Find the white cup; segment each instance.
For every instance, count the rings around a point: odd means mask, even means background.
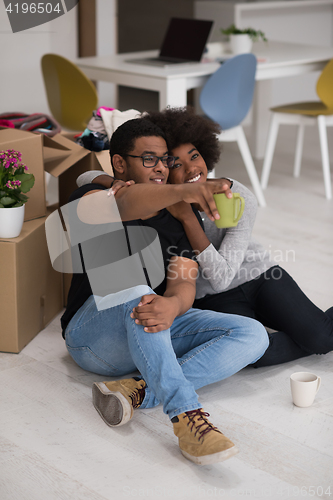
[[[296,372],[290,376],[290,380],[292,397],[294,405],[301,407],[307,407],[311,406],[320,387],[321,383],[321,378],[313,373],[305,372]]]

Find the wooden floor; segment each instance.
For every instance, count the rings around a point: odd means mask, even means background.
[[[237,444],[241,453],[224,463],[207,466],[196,466],[181,456],[168,419],[160,407],[149,410],[137,410],[131,422],[116,430],[105,425],[93,407],[91,401],[91,383],[102,378],[79,369],[70,358],[61,337],[58,317],[18,355],[0,353],[0,500],[116,500],[125,498],[202,500],[207,498],[244,499],[333,498],[333,353],[323,356],[313,356],[275,367],[259,369],[246,368],[231,378],[198,391],[203,406],[211,415],[212,422]],[[259,211],[253,234],[290,273],[314,302],[323,309],[333,306],[333,202],[325,199],[319,152],[319,141],[315,131],[307,131],[304,162],[300,180],[292,177],[292,155],[296,132],[286,127],[280,138],[266,195],[268,207]],[[304,370],[314,372],[322,377],[322,386],[312,407],[305,409],[295,407],[291,401],[289,377],[292,372]],[[225,143],[218,174],[234,177],[248,185],[248,179],[236,146]],[[262,161],[255,163],[260,173]]]

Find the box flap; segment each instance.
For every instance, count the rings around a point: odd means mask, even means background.
[[[78,161],[91,153],[91,152],[60,134],[58,134],[52,138],[45,137],[43,150],[44,158],[44,169],[53,176],[58,177]]]
[[[63,150],[63,149],[59,150],[54,148],[45,147],[44,145],[43,149],[43,153],[44,163],[45,164],[51,161],[57,160],[61,160],[70,156],[72,153],[71,151],[67,149]]]
[[[67,146],[69,145],[63,145],[57,141],[49,137],[50,136],[43,135],[43,146],[44,148],[48,148],[62,150],[67,151],[73,149]]]
[[[81,151],[75,152],[64,158],[57,158],[50,160],[44,165],[44,169],[54,177],[58,177],[66,171],[80,160],[90,154],[91,152],[81,147]]]
[[[57,134],[51,138],[46,136],[44,136],[44,146],[48,147],[52,147],[56,149],[62,149],[66,150],[67,149],[71,151],[77,151],[84,148],[78,144],[66,137],[61,134]]]
[[[110,175],[113,176],[113,170],[111,164],[110,155],[109,150],[103,150],[103,151],[95,153],[95,156],[98,162],[104,171]]]
[[[6,128],[0,127],[0,142],[9,142],[26,139],[30,139],[32,135],[32,134],[32,132],[24,131],[19,129],[11,128]],[[39,135],[37,134],[33,134],[34,135]]]

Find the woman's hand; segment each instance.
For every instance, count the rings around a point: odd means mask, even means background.
[[[128,187],[131,185],[135,184],[135,181],[131,180],[124,182],[126,181],[118,180],[114,180],[113,184],[108,193],[108,196],[112,195],[111,194],[115,195],[118,191],[124,187]]]
[[[151,294],[142,296],[141,301],[137,307],[133,308],[133,311],[130,316],[135,319],[135,323],[144,326],[144,330],[149,333],[155,333],[170,328],[175,318],[178,314],[178,308],[177,299],[174,297],[168,297]]]
[[[182,223],[192,220],[195,215],[192,209],[191,205],[183,201],[182,201],[168,207],[167,206],[167,210],[171,213],[171,215]]]

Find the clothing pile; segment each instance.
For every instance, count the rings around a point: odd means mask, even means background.
[[[1,114],[0,115],[0,126],[11,128],[15,128],[19,129],[33,132],[38,133],[42,133],[51,137],[61,132],[61,128],[58,122],[54,118],[49,116],[45,114],[39,113],[28,114],[20,112],[6,112]]]
[[[140,116],[140,111],[132,109],[122,112],[116,109],[102,106],[93,112],[93,115],[83,133],[75,139],[75,142],[87,149],[97,152],[109,149],[109,141],[116,128],[126,121]]]

